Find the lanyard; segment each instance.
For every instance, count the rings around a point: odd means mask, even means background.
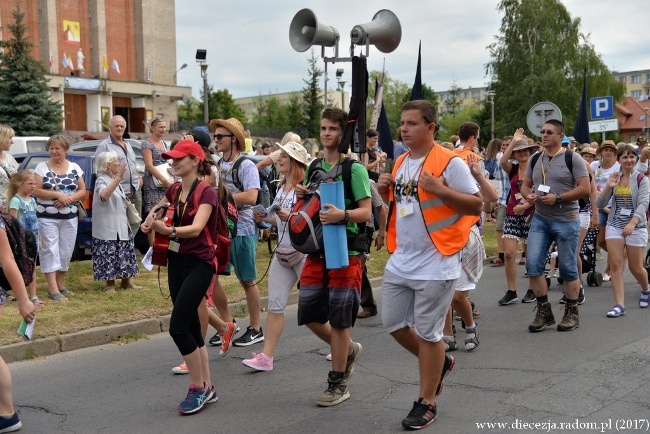
[[[182,211],[179,215],[179,210],[180,198],[182,194],[182,185],[179,189],[176,201],[174,212],[174,226],[178,227],[181,226],[182,219],[184,215],[189,201],[194,190],[198,183],[199,179],[197,178],[193,183],[186,197]]]
[[[565,149],[561,147],[549,161],[545,168],[542,162],[541,168],[542,174],[543,184],[546,184],[546,173],[552,162],[555,158],[558,155]]]

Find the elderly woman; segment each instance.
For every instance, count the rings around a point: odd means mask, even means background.
[[[147,215],[152,208],[161,200],[170,184],[167,178],[154,167],[166,162],[161,156],[162,153],[167,151],[166,146],[162,138],[167,131],[167,127],[165,121],[162,117],[155,117],[151,123],[149,128],[151,133],[150,137],[142,142],[142,154],[145,166],[145,171],[143,179],[143,191],[144,215]],[[153,245],[153,234],[148,237],[149,245]],[[154,178],[161,182],[158,188],[154,183]]]
[[[92,255],[94,279],[98,281],[106,281],[104,292],[110,293],[115,292],[115,279],[122,279],[121,288],[126,289],[130,287],[130,278],[138,274],[139,270],[136,260],[132,233],[126,211],[126,196],[120,185],[126,169],[126,164],[120,165],[116,152],[103,152],[98,155],[97,159],[98,177],[95,184],[93,208],[92,243]]]
[[[7,193],[10,181],[9,180],[12,174],[16,173],[18,166],[18,164],[14,158],[7,153],[13,142],[12,138],[15,134],[14,130],[9,126],[4,124],[0,124],[0,207],[6,211],[8,211],[6,206],[10,198],[7,197]]]
[[[86,187],[84,182],[82,169],[75,163],[68,161],[66,157],[69,149],[69,143],[63,135],[54,135],[47,141],[46,148],[50,155],[50,159],[37,165],[35,169],[36,187],[34,194],[37,200],[37,216],[41,225],[41,249],[39,253],[41,270],[45,276],[48,286],[49,297],[55,301],[67,301],[66,296],[74,293],[65,287],[65,277],[75,245],[78,225],[78,212],[75,202],[83,199],[86,193]]]

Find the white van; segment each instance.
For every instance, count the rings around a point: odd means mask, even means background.
[[[10,148],[8,153],[13,155],[18,154],[25,153],[46,152],[46,144],[50,137],[42,136],[22,136],[24,137],[14,136],[13,139],[13,143]]]

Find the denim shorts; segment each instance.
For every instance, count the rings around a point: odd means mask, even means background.
[[[560,278],[567,282],[573,281],[579,278],[577,267],[577,252],[580,229],[580,223],[578,219],[571,221],[560,221],[550,220],[535,214],[532,221],[528,235],[526,267],[529,277],[542,276],[544,273],[547,255],[553,241],[557,243],[559,271]]]

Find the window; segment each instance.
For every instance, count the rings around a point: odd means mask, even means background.
[[[622,76],[618,77],[619,82],[625,84],[626,82],[626,76]]]
[[[633,90],[635,91],[631,91],[631,97],[635,98],[636,99],[640,99],[641,97],[641,90]]]
[[[464,98],[467,99],[468,97],[468,93],[466,90],[464,93]]]
[[[630,83],[640,83],[641,79],[641,77],[638,73],[637,75],[633,75],[632,74]]]
[[[476,90],[474,91],[472,91],[472,98],[479,98],[480,96],[480,91]]]

